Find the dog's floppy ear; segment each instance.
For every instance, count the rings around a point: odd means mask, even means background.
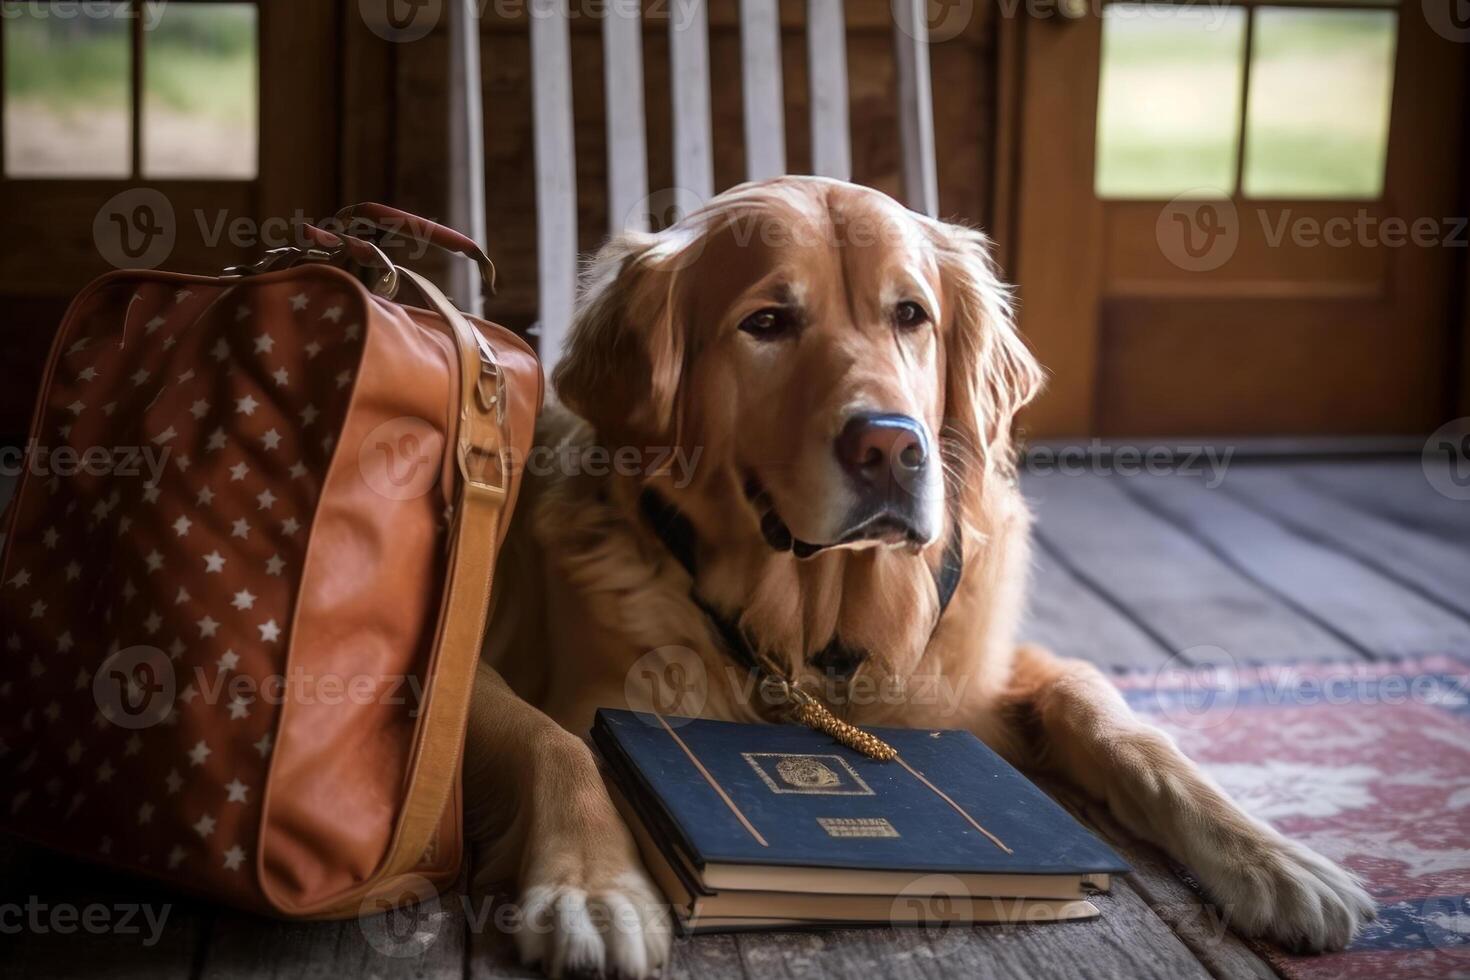
[[[579,300],[567,342],[552,378],[561,401],[594,426],[602,438],[632,443],[649,439],[669,440],[674,435],[674,419],[684,356],[684,340],[674,315],[675,262],[670,261],[666,236],[629,231],[612,239],[598,253],[584,272]]]
[[[1014,469],[1011,429],[1016,413],[1040,392],[1044,379],[1043,371],[1016,330],[1009,288],[999,280],[988,239],[980,231],[935,221],[933,235],[946,298],[949,335],[946,351],[946,417],[973,451],[981,456],[984,467],[1008,474]]]

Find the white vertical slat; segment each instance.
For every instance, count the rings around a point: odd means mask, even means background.
[[[603,25],[604,79],[608,138],[609,230],[647,230],[647,210],[642,204],[648,195],[646,127],[643,87],[641,12],[637,4],[609,3]]]
[[[673,117],[674,172],[676,187],[702,201],[713,196],[714,182],[713,174],[707,0],[682,0],[667,4],[670,20],[670,47]]]
[[[476,0],[451,0],[448,20],[451,49],[449,97],[449,220],[452,227],[471,238],[483,248],[487,248],[485,184],[484,133],[480,39]],[[483,279],[480,270],[467,260],[460,259],[452,263],[448,293],[460,309],[477,316],[484,315]]]
[[[530,29],[533,79],[534,138],[538,240],[540,354],[545,369],[549,374],[559,356],[571,320],[576,288],[577,262],[577,231],[571,64],[566,0],[532,0]]]
[[[757,180],[781,175],[786,172],[780,21],[777,0],[740,0],[742,60],[742,78],[747,180]]]
[[[927,21],[926,0],[893,0],[892,7],[895,19],[894,33],[898,87],[900,131],[906,204],[912,209],[933,217],[938,215],[938,194]]]
[[[811,120],[812,164],[814,174],[851,181],[851,162],[848,83],[845,22],[842,0],[808,0],[807,41]]]

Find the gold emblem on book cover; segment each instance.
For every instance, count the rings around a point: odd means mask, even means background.
[[[741,753],[772,792],[820,795],[873,795],[873,791],[847,762],[837,755],[809,755],[782,753]]]

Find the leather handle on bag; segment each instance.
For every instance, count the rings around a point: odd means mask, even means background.
[[[362,221],[385,233],[432,245],[443,250],[460,254],[476,262],[480,269],[485,286],[492,295],[496,290],[496,271],[493,262],[478,244],[458,231],[438,223],[389,206],[371,202],[365,202],[344,207],[335,217],[342,222]]]

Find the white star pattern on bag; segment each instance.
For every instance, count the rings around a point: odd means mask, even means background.
[[[279,285],[236,281],[220,292],[205,283],[180,292],[181,307],[168,303],[174,287],[140,286],[135,306],[123,320],[74,326],[63,344],[86,353],[53,372],[39,429],[73,444],[168,447],[156,482],[32,476],[16,501],[28,540],[0,583],[13,658],[9,677],[0,669],[0,705],[21,707],[0,714],[0,781],[20,777],[0,806],[19,804],[32,822],[44,815],[82,840],[85,850],[108,849],[123,866],[181,869],[207,890],[231,875],[246,889],[254,871],[250,861],[280,706],[229,687],[237,676],[256,680],[285,670],[286,636],[308,534],[362,354],[344,341],[360,340],[363,323],[346,323],[356,294],[319,292],[313,283],[293,297]],[[165,651],[179,685],[158,726],[139,732],[120,730],[93,699],[93,672],[106,657],[143,641]],[[142,704],[159,689],[156,676],[143,671],[122,680],[124,701]],[[147,763],[171,755],[179,765],[162,776]],[[26,683],[42,696],[17,703],[11,691]],[[286,301],[311,317],[281,318]]]

